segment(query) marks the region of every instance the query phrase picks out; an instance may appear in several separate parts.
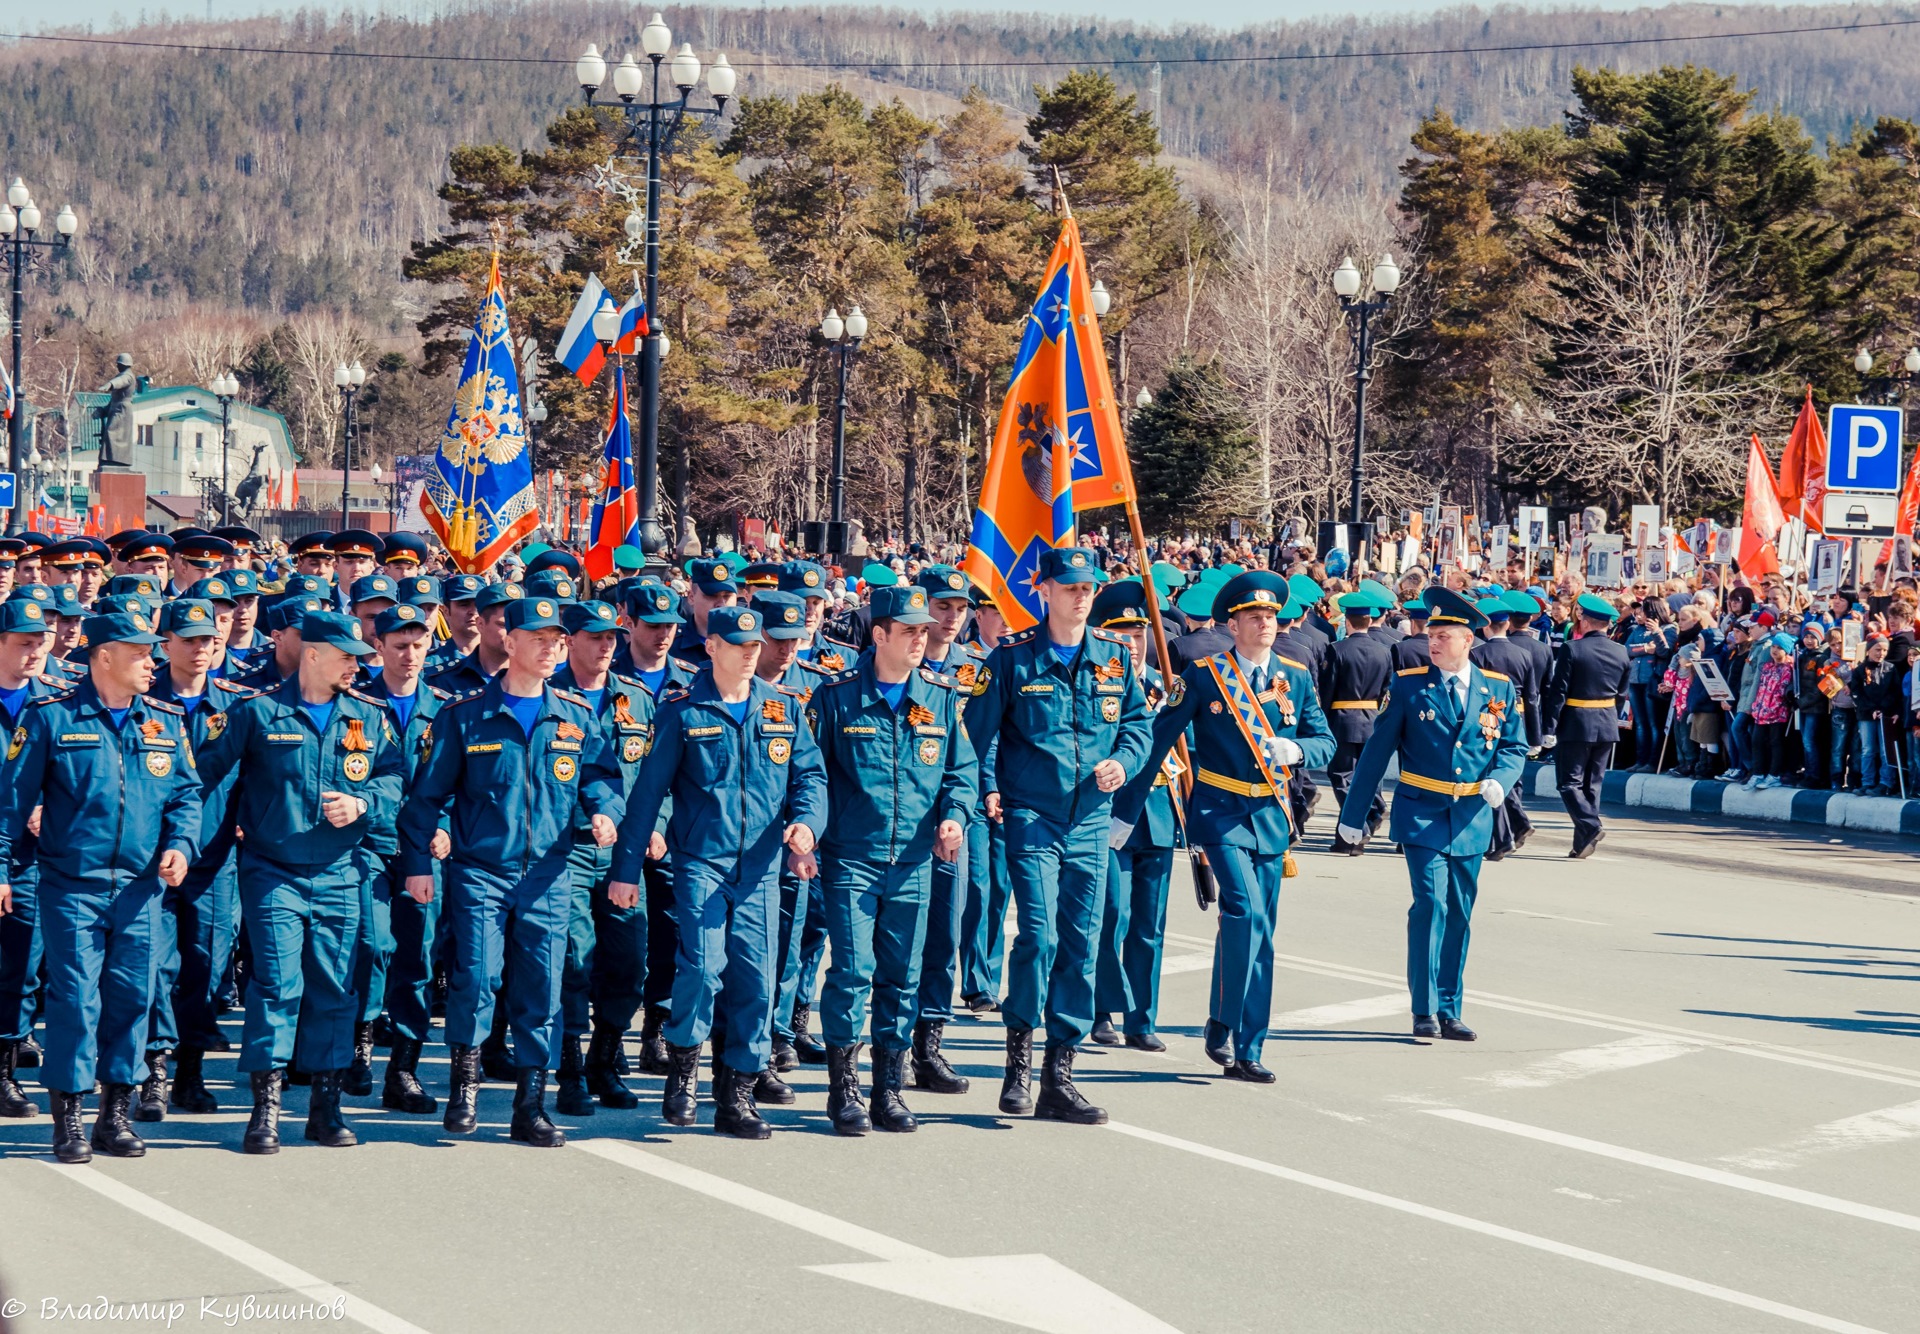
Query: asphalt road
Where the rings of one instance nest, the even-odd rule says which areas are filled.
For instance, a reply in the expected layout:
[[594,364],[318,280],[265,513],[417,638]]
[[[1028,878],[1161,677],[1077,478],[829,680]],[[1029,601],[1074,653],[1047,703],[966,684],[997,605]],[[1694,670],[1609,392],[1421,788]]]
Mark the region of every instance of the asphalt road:
[[966,1097],[908,1096],[923,1125],[915,1136],[839,1140],[825,1128],[822,1072],[799,1072],[799,1107],[769,1111],[778,1133],[763,1145],[661,1127],[654,1079],[639,1110],[565,1122],[570,1147],[542,1153],[507,1141],[508,1087],[487,1086],[480,1135],[455,1143],[431,1120],[356,1108],[362,1148],[325,1151],[299,1140],[304,1093],[290,1090],[288,1148],[268,1160],[237,1152],[244,1117],[228,1059],[208,1066],[227,1113],[152,1126],[146,1159],[62,1169],[46,1155],[49,1120],[0,1123],[0,1275],[22,1331],[91,1323],[174,1328],[310,1329],[318,1325],[439,1334],[581,1328],[631,1330],[1276,1331],[1920,1330],[1920,862],[1897,840],[1617,817],[1596,857],[1571,863],[1564,816],[1544,810],[1533,842],[1482,877],[1465,1017],[1482,1035],[1474,1045],[1411,1040],[1402,972],[1406,886],[1401,862],[1383,849],[1354,860],[1311,850],[1282,898],[1273,1088],[1220,1081],[1199,1047],[1213,925],[1176,873],[1165,989],[1167,1056],[1093,1049],[1079,1059],[1084,1087],[1114,1118],[1100,1130],[1014,1121],[995,1113],[1000,1026],[966,1019],[949,1029],[949,1050],[975,1087]]

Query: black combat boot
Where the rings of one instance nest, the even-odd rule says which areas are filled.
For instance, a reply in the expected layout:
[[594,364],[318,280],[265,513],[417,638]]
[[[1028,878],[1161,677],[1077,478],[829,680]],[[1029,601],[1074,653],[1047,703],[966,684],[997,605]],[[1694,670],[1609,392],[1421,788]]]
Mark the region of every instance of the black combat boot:
[[423,1044],[418,1040],[406,1038],[395,1033],[381,1096],[382,1106],[388,1109],[414,1114],[432,1114],[438,1110],[437,1100],[426,1092],[418,1080],[417,1067]]
[[667,1075],[671,1069],[663,1033],[669,1012],[663,1006],[647,1005],[644,1012],[638,1067],[643,1074]]
[[603,1105],[615,1109],[631,1109],[638,1106],[639,1098],[623,1081],[621,1067],[624,1050],[625,1028],[611,1024],[596,1024],[586,1058],[586,1081],[589,1092],[597,1097]]
[[913,1028],[912,1069],[915,1087],[937,1094],[966,1094],[970,1088],[970,1081],[956,1073],[941,1051],[945,1022],[920,1021]]
[[282,1097],[282,1071],[278,1069],[251,1072],[249,1077],[254,1106],[243,1139],[243,1152],[250,1154],[276,1154],[280,1148],[278,1129]]
[[30,1033],[19,1041],[16,1050],[16,1069],[38,1068],[42,1064],[43,1050]]
[[1035,1118],[1084,1125],[1106,1124],[1108,1118],[1105,1110],[1088,1103],[1075,1087],[1072,1077],[1072,1068],[1075,1049],[1070,1043],[1047,1044],[1044,1054],[1041,1090],[1035,1109]]
[[869,1110],[872,1123],[877,1129],[898,1133],[909,1133],[917,1130],[917,1121],[901,1098],[908,1052],[904,1049],[894,1050],[876,1046],[874,1050],[872,1095]]
[[358,1144],[357,1137],[342,1119],[340,1101],[347,1075],[345,1070],[313,1071],[308,1116],[304,1132],[305,1138],[328,1147],[348,1147]]
[[796,1095],[790,1086],[770,1066],[761,1070],[753,1081],[755,1102],[776,1105],[793,1105],[796,1100]]
[[30,1118],[38,1114],[38,1107],[17,1082],[15,1075],[19,1043],[10,1041],[0,1041],[0,1118],[17,1119]]
[[373,1022],[372,1039],[375,1048],[390,1049],[393,1045],[396,1035],[390,1015],[384,1012]]
[[1005,1070],[999,1104],[1000,1112],[1009,1115],[1026,1115],[1033,1112],[1034,1105],[1029,1086],[1031,1073],[1032,1029],[1009,1021],[1007,1028]]
[[[555,1106],[559,1113],[574,1117],[589,1117],[595,1114],[595,1104],[587,1083],[586,1069],[582,1054],[580,1036],[563,1036],[560,1045],[560,1060],[556,1090]],[[525,1091],[529,1070],[521,1069],[517,1087]],[[515,1126],[520,1125],[519,1098],[516,1094]],[[542,1070],[542,1093],[544,1097],[544,1070]]]
[[95,1151],[115,1157],[135,1158],[145,1156],[146,1146],[133,1130],[129,1112],[135,1089],[134,1085],[112,1083],[105,1085],[100,1100],[100,1107],[91,1135],[91,1146]]
[[[514,1140],[537,1147],[559,1147],[565,1144],[564,1134],[548,1117],[544,1106],[547,1072],[544,1067],[525,1067],[519,1071],[509,1136]],[[575,1040],[569,1044],[576,1067],[579,1061],[579,1043]],[[585,1096],[584,1081],[579,1090]],[[588,1115],[593,1110],[588,1099]]]
[[207,1114],[217,1112],[219,1108],[216,1099],[205,1086],[203,1078],[203,1063],[204,1053],[201,1048],[182,1046],[175,1053],[172,1088],[170,1094],[170,1105],[174,1110],[192,1114]]
[[812,1008],[806,1002],[796,1002],[793,1013],[793,1043],[799,1062],[808,1065],[824,1065],[826,1061],[826,1047],[808,1032]]
[[860,1044],[844,1047],[828,1047],[829,1086],[827,1112],[837,1134],[851,1137],[865,1135],[871,1130],[871,1123],[861,1098],[858,1068]]
[[344,1079],[342,1090],[348,1096],[363,1097],[371,1095],[373,1088],[373,1073],[372,1069],[374,1054],[373,1025],[369,1022],[356,1022],[354,1029],[354,1053],[351,1065]]
[[470,1044],[451,1044],[451,1067],[449,1099],[442,1126],[449,1134],[472,1134],[477,1125],[477,1094],[481,1076],[479,1051]]
[[770,1137],[773,1129],[758,1113],[753,1100],[755,1076],[734,1071],[724,1063],[720,1064],[714,1126],[716,1132],[747,1140],[764,1140]]
[[504,1004],[497,998],[491,1031],[479,1048],[482,1072],[487,1080],[508,1083],[518,1083],[519,1069],[513,1062],[507,1041],[508,1027]]
[[148,1076],[139,1087],[137,1099],[132,1113],[134,1121],[157,1122],[164,1120],[168,1104],[171,1084],[168,1066],[170,1052],[164,1048],[147,1052]]
[[662,1097],[661,1114],[663,1120],[673,1126],[691,1126],[697,1123],[697,1075],[700,1050],[698,1045],[682,1047],[669,1044],[666,1048],[669,1066]]
[[51,1102],[53,1121],[52,1147],[56,1161],[65,1164],[84,1164],[90,1162],[92,1154],[82,1125],[84,1094],[51,1091]]
[[771,1035],[771,1053],[769,1061],[769,1069],[779,1074],[794,1070],[799,1065],[797,1053],[791,1040],[783,1036],[776,1029]]

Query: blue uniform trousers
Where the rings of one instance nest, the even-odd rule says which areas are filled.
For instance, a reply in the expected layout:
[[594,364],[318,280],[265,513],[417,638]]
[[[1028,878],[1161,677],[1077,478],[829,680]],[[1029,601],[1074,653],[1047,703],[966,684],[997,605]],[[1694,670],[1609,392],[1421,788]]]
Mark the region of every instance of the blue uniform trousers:
[[[392,951],[385,978],[384,1005],[396,1037],[423,1042],[429,1037],[431,1025],[431,1002],[429,996],[437,935],[441,934],[443,896],[440,892],[441,863],[434,863],[436,891],[432,900],[422,905],[405,892],[403,879],[391,871],[382,871],[381,881],[388,884],[388,922]],[[376,885],[376,902],[382,890]]]
[[589,840],[576,843],[569,856],[573,879],[569,940],[562,986],[562,1031],[570,1038],[585,1034],[594,1022],[627,1030],[642,1001],[648,952],[648,903],[644,893],[652,888],[652,876],[646,877],[642,902],[633,908],[615,908],[607,894],[613,850],[598,848]]
[[1464,967],[1470,936],[1470,921],[1482,856],[1450,856],[1441,851],[1406,844],[1403,849],[1410,875],[1413,897],[1408,916],[1408,982],[1413,1014],[1460,1017]]
[[39,875],[35,872],[17,878],[11,885],[12,910],[0,919],[0,1040],[22,1040],[32,1033],[40,984],[44,937],[40,920]]
[[921,961],[918,1001],[918,1018],[935,1023],[945,1023],[953,1018],[954,995],[958,972],[963,915],[968,892],[969,840],[964,836],[957,861],[950,863],[934,859],[931,865],[924,948]]
[[672,857],[659,861],[647,860],[643,866],[643,900],[645,904],[647,950],[643,986],[643,1001],[650,1006],[669,1007],[674,991],[678,945],[678,936],[673,885]]
[[395,897],[408,897],[383,864],[368,882],[368,892],[362,920],[362,936],[355,989],[360,1008],[359,1018],[368,1024],[377,1019],[384,1008],[391,967],[397,948],[397,941],[393,931],[393,901]]
[[1097,816],[1084,817],[1072,824],[1056,822],[1032,810],[1017,809],[1006,812],[1007,861],[1018,929],[1007,964],[1008,994],[1003,1008],[1008,1022],[1036,1029],[1044,1024],[1048,1043],[1078,1044],[1092,1028],[1097,947],[1105,898],[1109,815],[1104,805]]
[[928,936],[931,867],[926,861],[905,865],[836,858],[826,863],[822,875],[831,954],[822,1001],[822,1036],[828,1045],[846,1047],[858,1042],[866,1025],[869,992],[872,999],[872,1043],[875,1050],[901,1051],[910,1047],[916,1017],[922,960]]
[[819,970],[829,937],[820,876],[804,882],[783,868],[779,876],[779,918],[776,942],[776,956],[781,962],[781,973],[774,1003],[773,1032],[790,1041],[793,1036],[793,1014],[797,1004],[815,1005],[819,996]]
[[1004,930],[1010,883],[1007,872],[1005,826],[983,817],[968,827],[968,892],[960,932],[962,952],[961,967],[963,996],[986,996],[998,1001],[1001,991],[1005,947]]
[[1096,977],[1096,1002],[1101,1013],[1123,1015],[1123,1033],[1142,1036],[1156,1031],[1160,969],[1174,849],[1111,850],[1109,864],[1107,914],[1101,929],[1101,951]]
[[1224,1033],[1233,1036],[1237,1058],[1257,1062],[1263,1050],[1271,1017],[1274,924],[1283,882],[1284,854],[1263,855],[1244,847],[1210,844],[1203,848],[1215,875],[1218,892],[1219,925],[1214,954],[1207,1037],[1216,1042]]
[[376,858],[357,850],[325,865],[295,871],[243,850],[238,865],[239,896],[252,947],[239,1071],[243,1073],[293,1065],[304,1071],[345,1070],[353,1061],[353,1027],[361,1012],[355,979],[364,973],[362,919],[370,898]]
[[678,941],[670,1018],[663,1032],[670,1045],[697,1047],[718,1027],[725,1033],[722,1060],[736,1072],[756,1074],[765,1067],[771,1051],[771,1018],[778,973],[775,952],[778,911],[778,876],[771,871],[749,882],[729,877],[715,865],[682,856],[674,866],[674,896]]
[[534,861],[519,878],[467,863],[449,863],[445,873],[447,903],[444,912],[452,932],[450,954],[451,973],[445,1027],[448,1044],[479,1045],[492,1029],[497,994],[506,1007],[514,1064],[522,1068],[550,1068],[554,1052],[573,896],[573,877],[565,845]]
[[147,1038],[157,967],[155,940],[162,887],[157,879],[133,882],[117,891],[63,885],[55,875],[44,871],[39,889],[47,980],[45,1012],[47,1027],[41,1081],[50,1090],[69,1093],[90,1092],[97,1076],[102,1083],[135,1084],[145,1079]]
[[230,855],[220,866],[210,871],[194,868],[180,886],[163,890],[157,942],[157,973],[149,1036],[149,1048],[166,1051],[181,1046],[218,1051],[226,1046],[214,1010],[214,994],[226,972],[238,928],[238,887],[234,858]]

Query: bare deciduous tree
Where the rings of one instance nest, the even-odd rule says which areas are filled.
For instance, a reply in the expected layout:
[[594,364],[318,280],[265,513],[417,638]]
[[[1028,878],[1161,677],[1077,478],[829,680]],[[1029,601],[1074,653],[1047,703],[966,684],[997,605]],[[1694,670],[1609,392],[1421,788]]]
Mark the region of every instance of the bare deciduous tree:
[[[319,448],[338,456],[344,407],[333,379],[335,366],[372,356],[374,348],[364,331],[349,317],[330,310],[313,309],[292,317],[278,333],[283,357],[293,372],[294,392],[303,422],[320,437]],[[310,449],[314,443],[310,437],[303,443]]]

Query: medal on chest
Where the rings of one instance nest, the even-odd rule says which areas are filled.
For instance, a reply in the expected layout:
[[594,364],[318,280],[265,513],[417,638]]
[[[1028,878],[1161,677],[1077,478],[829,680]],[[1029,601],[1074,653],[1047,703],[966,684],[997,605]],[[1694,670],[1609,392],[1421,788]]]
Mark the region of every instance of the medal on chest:
[[1490,747],[1497,742],[1502,726],[1507,706],[1504,700],[1492,699],[1478,717],[1478,725],[1484,739]]
[[1287,680],[1282,676],[1276,675],[1273,680],[1272,691],[1283,725],[1292,726],[1297,722],[1297,708],[1292,698]]

